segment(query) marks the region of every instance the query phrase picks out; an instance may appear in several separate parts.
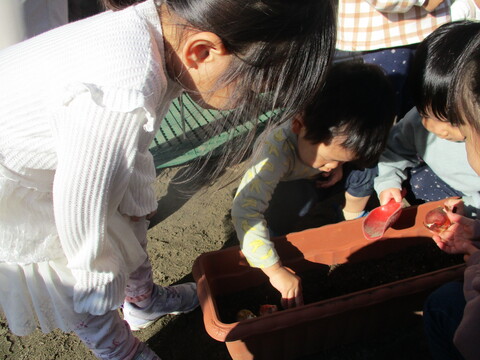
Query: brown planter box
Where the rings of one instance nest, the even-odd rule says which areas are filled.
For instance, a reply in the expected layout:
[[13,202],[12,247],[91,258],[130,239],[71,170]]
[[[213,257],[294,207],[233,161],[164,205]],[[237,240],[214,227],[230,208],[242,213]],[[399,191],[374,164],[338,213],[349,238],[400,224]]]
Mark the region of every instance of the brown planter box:
[[[249,267],[238,246],[199,255],[192,267],[203,312],[205,329],[211,337],[225,343],[233,360],[258,359],[295,359],[302,355],[313,354],[327,348],[352,342],[385,330],[392,323],[402,321],[406,313],[418,310],[428,294],[443,283],[462,278],[465,265],[457,265],[360,291],[328,299],[296,308],[281,311],[268,315],[233,323],[225,323],[220,320],[216,296],[234,293],[257,286],[268,280],[262,271]],[[354,220],[303,231],[276,238],[276,247],[284,264],[298,273],[322,264],[331,265],[380,258],[384,255],[432,240],[430,234],[423,226],[423,220],[427,211],[444,203],[440,201],[404,209],[398,221],[385,234],[384,238],[373,242],[365,239],[362,233],[362,219]]]

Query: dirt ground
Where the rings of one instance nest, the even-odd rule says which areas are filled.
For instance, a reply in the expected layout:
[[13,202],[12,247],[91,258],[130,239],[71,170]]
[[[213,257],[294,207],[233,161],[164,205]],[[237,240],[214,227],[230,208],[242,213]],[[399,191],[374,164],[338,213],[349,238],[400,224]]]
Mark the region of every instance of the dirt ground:
[[[230,178],[240,172],[238,166],[229,169],[213,186],[194,189],[192,184],[173,184],[181,175],[185,167],[170,168],[159,171],[156,182],[156,189],[159,202],[159,211],[153,220],[149,232],[149,254],[153,265],[154,279],[158,284],[167,285],[193,280],[191,270],[194,261],[201,253],[219,249],[237,244],[229,218],[229,212],[234,192],[238,181],[224,186]],[[230,360],[225,344],[213,340],[205,331],[200,308],[190,313],[177,316],[167,316],[159,320],[150,327],[135,334],[143,341],[146,341],[163,360]],[[44,334],[39,331],[25,337],[17,337],[10,333],[4,320],[0,318],[0,359],[53,360],[84,360],[95,359],[92,355],[74,335],[55,332]],[[428,359],[421,329],[421,317],[417,316],[409,329],[392,329],[388,336],[379,337],[368,343],[351,344],[319,354],[307,359]],[[191,190],[192,194],[187,195],[184,190]]]

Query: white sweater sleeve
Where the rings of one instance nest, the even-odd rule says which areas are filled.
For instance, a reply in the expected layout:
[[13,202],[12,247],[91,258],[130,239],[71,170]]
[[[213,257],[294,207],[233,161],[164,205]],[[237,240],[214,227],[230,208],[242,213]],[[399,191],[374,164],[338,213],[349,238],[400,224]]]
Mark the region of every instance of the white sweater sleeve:
[[152,185],[155,180],[156,174],[153,157],[150,151],[148,149],[137,153],[135,161],[135,166],[131,175],[129,185],[119,206],[119,211],[123,214],[130,216],[136,216],[138,217],[147,215],[157,209],[157,204],[154,189]]
[[[96,104],[91,98],[90,93],[86,92],[77,96],[55,115],[53,126],[58,155],[58,162],[53,191],[55,219],[61,243],[68,260],[68,265],[75,277],[74,294],[75,311],[99,315],[119,307],[123,301],[125,284],[128,276],[125,248],[117,243],[119,236],[113,236],[108,230],[108,223],[112,221],[118,224],[118,206],[128,185],[136,153],[136,146],[145,115],[143,109],[138,109],[127,112],[116,112]],[[126,226],[124,236],[127,240],[136,241],[133,232]]]

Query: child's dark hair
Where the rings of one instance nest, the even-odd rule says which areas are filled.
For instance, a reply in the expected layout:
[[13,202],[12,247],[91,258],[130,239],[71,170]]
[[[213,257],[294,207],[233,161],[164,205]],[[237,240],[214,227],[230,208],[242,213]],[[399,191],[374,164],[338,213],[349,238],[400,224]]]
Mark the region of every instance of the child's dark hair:
[[304,113],[304,122],[306,130],[305,138],[313,143],[329,143],[334,137],[345,136],[342,146],[357,155],[357,164],[365,166],[373,165],[378,159],[385,147],[388,135],[395,118],[394,94],[392,86],[384,71],[378,66],[357,61],[347,61],[333,65],[327,76],[325,84],[319,95],[312,103],[308,105]]
[[469,21],[461,21],[443,24],[423,40],[418,46],[409,73],[408,83],[411,91],[414,103],[419,113],[423,116],[427,117],[433,115],[441,120],[447,121],[449,109],[448,102],[448,95],[452,85],[453,76],[458,65],[459,58],[472,39],[480,33],[480,23]]
[[471,38],[462,55],[459,59],[457,65],[457,69],[454,76],[452,89],[449,95],[449,119],[452,124],[457,126],[464,125],[469,125],[478,133],[480,133],[480,34],[474,34]]
[[[332,59],[335,46],[337,0],[243,0],[239,1],[217,0],[162,0],[168,11],[187,22],[179,25],[194,31],[209,31],[219,36],[228,52],[233,55],[231,65],[219,81],[218,87],[231,83],[235,84],[236,91],[232,100],[236,110],[230,114],[229,121],[233,128],[244,122],[258,119],[260,115],[271,110],[283,110],[275,122],[279,123],[289,119],[305,107],[322,85],[326,71]],[[226,147],[224,157],[218,163],[216,169],[222,169],[226,164],[241,160],[248,150],[248,146],[254,139],[255,131],[250,131],[239,149],[239,145]],[[119,9],[137,2],[137,0],[103,0],[105,7]],[[222,128],[216,132],[226,131]]]

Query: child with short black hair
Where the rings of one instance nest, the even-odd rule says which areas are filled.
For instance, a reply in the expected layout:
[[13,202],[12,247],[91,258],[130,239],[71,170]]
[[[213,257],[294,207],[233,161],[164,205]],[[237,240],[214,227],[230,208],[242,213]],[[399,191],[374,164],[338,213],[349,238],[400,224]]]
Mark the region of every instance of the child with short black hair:
[[[283,266],[270,237],[270,232],[278,234],[277,224],[284,222],[293,222],[300,212],[304,212],[305,203],[311,202],[318,181],[323,189],[341,180],[343,164],[354,161],[369,165],[376,162],[385,145],[386,138],[394,120],[394,99],[391,84],[380,67],[359,62],[343,62],[333,66],[327,76],[325,86],[314,101],[288,123],[265,134],[257,142],[250,167],[241,181],[233,203],[232,218],[243,252],[251,266],[261,268],[268,276],[272,285],[281,293],[283,308],[303,305],[300,278]],[[372,190],[373,173],[364,172],[366,186],[355,195],[368,197]],[[267,219],[265,215],[274,202],[277,208]],[[276,221],[274,214],[280,214],[282,221]]]
[[[445,24],[435,31],[435,37],[428,37],[418,46],[409,75],[409,84],[416,107],[409,111],[405,117],[392,128],[385,150],[378,163],[379,175],[374,179],[375,189],[379,196],[381,206],[387,203],[393,198],[398,202],[402,199],[402,187],[408,188],[406,198],[410,204],[417,204],[429,201],[435,201],[450,197],[460,197],[464,201],[455,201],[465,214],[471,217],[478,217],[480,207],[480,179],[468,162],[463,137],[458,127],[448,121],[448,93],[452,77],[458,60],[470,38],[480,33],[480,23],[470,22]],[[439,51],[446,43],[449,47],[448,57]]]

